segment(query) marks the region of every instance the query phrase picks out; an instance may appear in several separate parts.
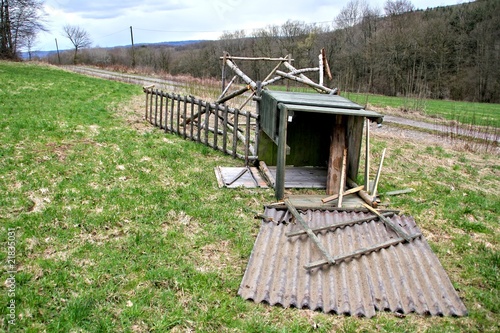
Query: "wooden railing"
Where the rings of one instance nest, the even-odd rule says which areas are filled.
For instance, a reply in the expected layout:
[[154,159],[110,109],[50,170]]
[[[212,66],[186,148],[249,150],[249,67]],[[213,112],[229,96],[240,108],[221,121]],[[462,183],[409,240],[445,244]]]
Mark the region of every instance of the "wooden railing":
[[253,113],[236,109],[220,104],[206,102],[191,96],[183,96],[171,93],[166,93],[152,87],[144,87],[143,90],[146,96],[145,119],[166,132],[170,132],[191,140],[201,143],[232,156],[244,160],[247,165],[257,160],[256,150],[258,137],[258,116]]

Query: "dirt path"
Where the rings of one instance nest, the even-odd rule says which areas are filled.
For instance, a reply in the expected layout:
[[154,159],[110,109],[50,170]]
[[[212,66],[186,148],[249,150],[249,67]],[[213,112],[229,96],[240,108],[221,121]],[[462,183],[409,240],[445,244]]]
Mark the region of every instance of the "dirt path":
[[[429,143],[438,144],[447,144],[469,150],[486,150],[498,155],[500,152],[500,131],[497,130],[493,132],[481,131],[479,127],[468,126],[448,125],[444,120],[435,120],[434,123],[410,119],[398,116],[385,114],[384,109],[374,110],[384,114],[384,120],[383,125],[375,130],[378,133],[387,135],[389,133],[396,134],[404,138],[411,138]],[[66,69],[75,72],[91,76],[140,85],[142,86],[155,85],[162,89],[171,90],[184,86],[184,84],[179,82],[154,77],[116,72],[94,68],[77,66],[67,66]]]

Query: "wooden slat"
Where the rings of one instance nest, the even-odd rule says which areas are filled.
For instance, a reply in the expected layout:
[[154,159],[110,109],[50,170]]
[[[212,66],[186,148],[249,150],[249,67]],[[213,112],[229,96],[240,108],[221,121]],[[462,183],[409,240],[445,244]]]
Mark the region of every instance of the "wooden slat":
[[287,207],[289,211],[301,225],[304,229],[307,234],[317,247],[326,259],[327,263],[331,264],[335,264],[335,261],[327,251],[321,243],[317,236],[314,234],[307,224],[303,219],[300,214],[295,208],[292,204],[289,199],[285,199],[284,202]]
[[408,241],[412,240],[411,239],[410,237],[402,228],[385,217],[379,212],[378,211],[367,204],[362,205],[366,208],[371,212],[375,214],[389,227],[399,236],[403,238]]
[[[347,196],[347,195],[356,193],[360,191],[365,187],[363,186],[357,186],[359,187],[352,188],[344,192],[343,191],[343,196]],[[322,202],[325,203],[332,201],[338,198],[339,196],[339,194],[335,194],[335,195],[330,196],[322,199]]]
[[339,193],[339,199],[338,197],[337,207],[342,207],[343,195],[345,182],[346,174],[347,153],[347,149],[344,149],[342,162],[341,175],[338,193]]
[[[421,232],[413,235],[408,236],[408,239],[402,238],[403,237],[393,239],[365,248],[359,249],[350,253],[333,257],[334,263],[340,262],[350,258],[366,254],[401,243],[405,241],[411,241],[411,240],[422,236]],[[313,262],[303,266],[308,270],[315,268],[322,267],[320,266],[331,264],[328,260],[320,260]]]
[[[326,230],[332,231],[336,229],[356,224],[370,221],[374,220],[378,218],[378,216],[374,215],[376,216],[370,216],[340,223],[336,224],[333,224],[317,228],[311,229],[312,232],[317,233]],[[286,233],[286,237],[291,237],[298,236],[306,234],[305,230],[300,230],[298,231]],[[383,216],[388,217],[393,216],[395,212],[388,212],[382,214]]]
[[341,179],[342,159],[343,153],[346,146],[346,135],[344,123],[344,117],[340,115],[335,115],[335,123],[332,129],[332,140],[330,144],[329,160],[328,165],[328,171],[326,185],[326,194],[331,195],[338,194],[338,191]]

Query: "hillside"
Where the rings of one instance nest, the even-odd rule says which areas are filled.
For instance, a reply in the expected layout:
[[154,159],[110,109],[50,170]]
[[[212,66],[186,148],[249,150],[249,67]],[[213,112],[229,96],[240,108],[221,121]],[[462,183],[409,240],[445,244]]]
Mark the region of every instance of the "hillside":
[[[320,49],[325,48],[334,77],[328,84],[344,91],[364,92],[394,96],[408,96],[496,103],[500,101],[500,68],[496,65],[500,57],[500,16],[493,14],[500,12],[500,0],[482,0],[463,4],[416,11],[409,8],[387,8],[384,12],[358,2],[350,2],[335,19],[334,26],[322,26],[294,21],[289,21],[280,26],[270,26],[247,33],[243,31],[225,33],[218,41],[203,41],[189,45],[143,45],[135,51],[136,63],[139,68],[174,74],[187,74],[197,77],[220,77],[220,57],[224,51],[241,56],[268,56],[275,57],[291,54],[295,60],[296,67],[306,67],[317,66],[317,55]],[[132,66],[132,52],[126,48],[89,49],[79,58],[82,63],[103,66]],[[266,64],[240,63],[242,70],[253,78],[262,79],[271,71],[274,65]],[[49,61],[56,64],[58,58],[51,54]],[[62,62],[71,62],[69,55]]]

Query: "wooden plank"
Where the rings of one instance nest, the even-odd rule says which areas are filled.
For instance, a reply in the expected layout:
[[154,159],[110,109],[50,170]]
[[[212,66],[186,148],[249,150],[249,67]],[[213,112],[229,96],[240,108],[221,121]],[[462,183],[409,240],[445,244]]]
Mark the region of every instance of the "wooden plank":
[[[378,218],[378,216],[372,216],[374,215],[366,217],[344,222],[325,226],[311,229],[312,232],[316,233],[320,233],[321,231],[328,230],[332,231],[336,229],[348,226],[351,226],[355,224],[362,223],[374,220]],[[291,237],[298,236],[306,234],[306,233],[303,229],[298,231],[286,233],[286,237]],[[393,212],[382,213],[383,216],[389,217],[395,214]]]
[[176,100],[176,96],[173,94],[171,97],[171,101],[172,101],[171,105],[170,116],[170,129],[169,127],[170,132],[173,132],[174,130],[173,123],[174,125],[174,105]]
[[211,112],[210,109],[211,105],[207,103],[205,109],[205,117],[204,122],[205,120],[204,126],[204,130],[205,144],[208,145],[209,145],[209,141],[208,143],[209,137],[209,120]]
[[239,128],[238,130],[239,114],[239,110],[237,109],[235,109],[234,119],[234,123],[233,138],[232,137],[233,142],[232,155],[234,159],[236,156],[238,144],[238,134]]
[[[409,240],[402,238],[397,238],[368,247],[359,249],[350,253],[333,257],[333,260],[337,263],[357,256],[364,255],[377,251],[381,249],[396,245],[405,241],[410,241],[423,235],[421,233],[417,233],[409,236]],[[308,270],[315,268],[322,267],[320,266],[331,264],[328,260],[320,260],[313,262],[303,266]]]
[[391,191],[384,193],[385,196],[392,196],[404,194],[411,193],[415,191],[413,188],[407,188],[407,189]]
[[[201,141],[201,132],[202,122],[200,117],[198,118],[197,135],[197,142],[200,143]],[[200,100],[199,99],[197,104],[198,106],[198,114],[201,114],[202,112],[202,104]]]
[[330,264],[335,264],[335,261],[327,251],[321,243],[317,236],[312,231],[307,224],[303,219],[300,214],[295,208],[289,200],[290,199],[285,199],[284,202],[287,207],[289,211],[301,225],[309,237],[315,244],[316,246],[320,251],[326,259],[326,261]]
[[[223,112],[223,143],[222,150],[226,155],[227,153],[227,143],[228,125],[228,108],[230,108],[226,105]],[[237,128],[236,131],[237,133]]]
[[187,117],[187,105],[188,103],[187,96],[184,96],[183,103],[184,103],[183,108],[183,114],[182,118],[183,124],[182,123],[183,131],[183,139],[186,139],[187,137],[186,119]]
[[[364,190],[360,190],[358,193],[359,196],[369,205],[375,207],[377,206],[377,202],[365,191]],[[347,185],[350,187],[358,187],[358,185],[353,181],[349,178],[347,180]]]
[[408,241],[412,240],[411,239],[409,235],[399,226],[391,221],[385,217],[379,212],[378,211],[367,204],[363,204],[363,206],[369,210],[371,212],[375,214],[389,227],[401,237]]
[[[190,100],[190,106],[191,104],[190,111],[190,117],[191,119],[194,115],[194,110],[195,102],[194,104],[194,99],[191,95]],[[190,136],[191,140],[194,140],[194,122],[190,122]]]
[[259,166],[262,172],[271,186],[274,187],[276,182],[275,179],[267,165],[264,161],[259,161]]
[[332,130],[332,139],[330,145],[327,179],[326,184],[326,194],[331,195],[338,194],[338,190],[340,185],[340,179],[342,168],[343,153],[346,146],[346,135],[344,123],[345,118],[340,115],[335,115],[335,121],[334,126]]
[[[164,129],[166,133],[168,130],[168,109],[169,105],[168,102],[170,99],[168,94],[166,94],[165,97],[165,127]],[[173,104],[173,101],[172,102]]]
[[160,96],[160,100],[159,115],[160,119],[159,120],[159,128],[162,129],[163,127],[163,97],[164,97],[162,93]]
[[219,122],[219,109],[217,104],[216,102],[216,106],[214,109],[214,131],[213,145],[214,149],[218,150],[218,138],[219,132],[218,128]]
[[158,101],[159,93],[158,89],[156,89],[155,96],[155,111],[154,120],[154,124],[155,126],[159,125],[157,123],[158,105]]
[[232,184],[240,178],[244,174],[249,171],[247,168],[243,168],[234,178],[229,181],[225,181],[225,185],[228,186]]
[[280,114],[279,123],[278,146],[277,157],[276,184],[275,189],[275,195],[277,200],[282,200],[284,196],[285,180],[286,156],[286,148],[287,120],[287,115],[288,113],[286,107],[280,104],[279,110]]
[[246,57],[232,56],[228,55],[225,57],[220,57],[221,60],[226,59],[234,60],[253,61],[259,60],[262,61],[293,61],[294,59],[287,58],[289,57],[281,58],[261,57]]
[[375,179],[371,193],[374,198],[377,196],[377,189],[379,181],[383,163],[386,151],[386,148],[384,148],[382,154],[379,166]]
[[[345,196],[356,193],[360,191],[365,187],[363,186],[364,185],[353,188],[352,188],[344,192],[343,191],[343,196]],[[330,196],[322,199],[322,202],[325,203],[332,201],[338,198],[339,198],[339,194],[335,194],[335,195]]]
[[366,122],[366,135],[365,140],[366,138],[365,147],[365,166],[364,179],[364,183],[365,191],[369,193],[370,189],[369,185],[370,183],[369,175],[370,161],[370,121],[367,117]]
[[344,190],[346,174],[347,153],[347,149],[344,149],[342,163],[341,174],[341,178],[338,192],[339,196],[338,200],[337,207],[342,207],[343,194]]

